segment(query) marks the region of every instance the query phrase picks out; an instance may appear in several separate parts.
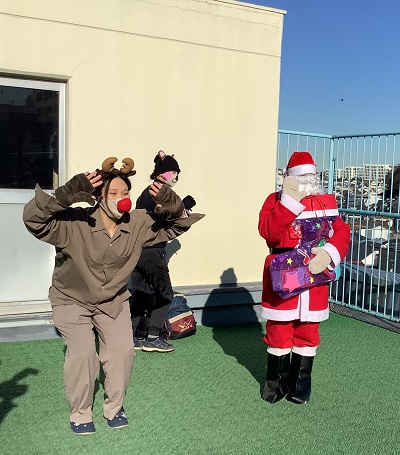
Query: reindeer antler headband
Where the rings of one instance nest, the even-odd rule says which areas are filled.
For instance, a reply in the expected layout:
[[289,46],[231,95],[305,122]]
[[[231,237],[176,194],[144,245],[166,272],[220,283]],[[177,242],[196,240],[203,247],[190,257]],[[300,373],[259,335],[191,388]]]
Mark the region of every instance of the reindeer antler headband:
[[134,166],[134,161],[130,158],[124,158],[122,161],[122,166],[119,170],[115,169],[114,165],[119,159],[115,157],[109,157],[103,161],[101,170],[98,170],[99,173],[109,173],[122,174],[128,177],[132,176],[136,174],[136,170],[133,170]]

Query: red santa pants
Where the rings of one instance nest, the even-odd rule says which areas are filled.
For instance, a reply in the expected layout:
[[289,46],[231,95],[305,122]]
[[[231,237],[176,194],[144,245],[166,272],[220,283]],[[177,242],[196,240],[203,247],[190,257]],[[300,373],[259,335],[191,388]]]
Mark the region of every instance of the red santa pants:
[[264,337],[264,342],[271,347],[285,349],[283,348],[302,347],[317,347],[320,343],[319,329],[320,323],[318,322],[301,322],[300,320],[290,321],[276,321],[268,320],[266,323],[266,333]]

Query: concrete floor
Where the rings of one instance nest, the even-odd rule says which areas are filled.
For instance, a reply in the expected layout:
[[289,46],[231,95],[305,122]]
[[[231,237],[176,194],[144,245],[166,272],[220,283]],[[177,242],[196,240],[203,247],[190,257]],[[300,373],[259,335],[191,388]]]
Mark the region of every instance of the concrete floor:
[[0,342],[28,341],[33,340],[40,340],[58,338],[59,336],[54,326],[51,313],[40,314],[25,316],[18,316],[0,318]]

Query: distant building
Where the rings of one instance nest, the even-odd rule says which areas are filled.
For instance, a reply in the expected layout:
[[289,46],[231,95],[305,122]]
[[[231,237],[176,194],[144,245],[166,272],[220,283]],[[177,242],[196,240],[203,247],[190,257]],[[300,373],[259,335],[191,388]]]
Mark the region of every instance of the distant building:
[[348,166],[343,169],[336,169],[335,174],[335,180],[344,180],[349,181],[355,179],[361,179],[369,182],[373,180],[377,182],[379,181],[383,181],[387,172],[392,171],[392,166],[387,164],[366,164],[363,166]]

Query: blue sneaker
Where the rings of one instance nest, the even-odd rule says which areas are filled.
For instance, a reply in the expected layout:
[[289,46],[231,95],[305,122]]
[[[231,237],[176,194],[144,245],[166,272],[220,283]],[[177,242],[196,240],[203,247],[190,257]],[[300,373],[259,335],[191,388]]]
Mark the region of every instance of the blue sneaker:
[[75,434],[82,435],[94,434],[96,431],[93,421],[90,422],[81,424],[78,424],[74,422],[70,422],[70,425],[72,430]]
[[123,406],[118,413],[117,413],[113,419],[106,419],[107,421],[108,426],[113,429],[126,427],[128,424],[128,420],[124,412]]

